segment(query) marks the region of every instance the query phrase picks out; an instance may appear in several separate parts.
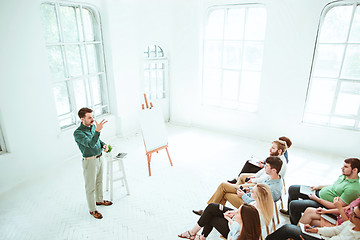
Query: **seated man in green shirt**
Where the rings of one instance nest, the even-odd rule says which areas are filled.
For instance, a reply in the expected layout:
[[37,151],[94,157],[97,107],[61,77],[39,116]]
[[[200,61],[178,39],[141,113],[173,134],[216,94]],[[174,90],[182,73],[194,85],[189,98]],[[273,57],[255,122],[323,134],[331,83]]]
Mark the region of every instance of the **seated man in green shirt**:
[[341,206],[345,206],[360,196],[360,187],[359,178],[358,174],[360,169],[360,160],[356,158],[349,158],[344,160],[344,164],[342,168],[342,174],[333,185],[325,186],[311,187],[315,192],[315,194],[306,195],[300,192],[300,185],[293,185],[289,187],[288,194],[288,210],[281,209],[280,212],[287,215],[290,215],[290,223],[297,225],[301,217],[301,213],[305,211],[307,207],[312,207],[316,208],[320,207],[331,208],[335,208],[333,201],[335,197],[340,197]]
[[[74,138],[83,156],[82,160],[83,172],[85,182],[85,186],[88,205],[90,213],[92,216],[98,219],[102,219],[102,214],[96,210],[96,205],[103,205],[107,206],[112,205],[111,201],[103,200],[103,195],[102,184],[103,176],[102,151],[108,151],[108,147],[99,137],[104,124],[108,122],[103,119],[100,123],[96,122],[93,117],[93,110],[88,108],[81,108],[78,113],[79,117],[82,121],[79,127],[74,132]],[[95,121],[96,127],[94,124]]]

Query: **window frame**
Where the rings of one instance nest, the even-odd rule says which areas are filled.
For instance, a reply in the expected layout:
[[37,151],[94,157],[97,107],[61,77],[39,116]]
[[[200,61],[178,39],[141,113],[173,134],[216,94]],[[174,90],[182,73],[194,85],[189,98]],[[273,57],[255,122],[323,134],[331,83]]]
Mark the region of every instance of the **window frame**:
[[[46,50],[52,47],[60,47],[64,74],[66,75],[60,79],[51,78],[52,86],[52,90],[54,91],[56,84],[65,84],[67,92],[67,99],[69,103],[69,112],[59,114],[57,113],[60,129],[63,131],[76,126],[80,121],[77,115],[79,109],[76,106],[76,92],[74,86],[74,81],[82,81],[85,92],[85,97],[84,101],[88,105],[82,107],[89,107],[93,109],[95,118],[96,117],[102,116],[110,114],[109,97],[108,90],[106,66],[100,15],[97,9],[90,4],[58,1],[45,1],[40,4],[42,5],[46,4],[54,6],[55,10],[56,23],[59,40],[56,42],[49,42],[45,39]],[[63,6],[68,7],[78,8],[79,12],[75,16],[78,40],[69,42],[64,40],[64,30],[62,24],[62,16],[59,8]],[[71,76],[69,66],[72,63],[68,60],[66,46],[73,46],[79,50],[81,75]],[[90,40],[86,39],[84,24],[84,11],[89,11],[91,15],[94,39]],[[93,90],[91,84],[92,80],[95,76],[98,78],[100,98],[101,99],[100,104],[94,104]],[[98,69],[94,72],[90,72],[90,63],[93,58],[88,54],[88,48],[94,45],[95,57]],[[61,120],[68,119],[72,122],[65,125],[61,125]],[[104,113],[96,114],[97,110]],[[55,103],[56,102],[55,95],[53,92]],[[78,29],[80,25],[82,29]]]
[[[317,34],[315,43],[314,50],[310,72],[305,101],[302,119],[302,123],[305,124],[327,127],[343,129],[360,131],[360,104],[356,115],[346,114],[336,114],[335,111],[340,91],[341,84],[345,82],[355,82],[360,83],[360,76],[358,80],[354,79],[342,78],[341,73],[343,69],[345,58],[348,46],[355,43],[349,43],[349,37],[351,32],[353,21],[357,7],[360,11],[360,2],[356,1],[338,2],[333,2],[326,5],[323,10],[319,21]],[[320,44],[320,38],[322,27],[324,24],[326,16],[330,10],[340,6],[353,6],[349,27],[347,32],[346,41],[343,43],[329,43],[325,42]],[[313,88],[314,78],[325,78],[332,79],[336,80],[336,86],[332,100],[332,104],[331,109],[329,114],[314,112],[307,111],[308,106],[312,88]],[[339,45],[344,46],[344,51],[343,51],[340,65],[340,69],[337,77],[320,77],[315,75],[314,72],[316,62],[319,52],[318,53],[319,46],[323,46],[328,44],[331,45]],[[309,114],[315,114],[319,116],[323,116],[328,118],[327,122],[323,123],[305,120],[307,112]],[[350,120],[354,120],[353,126],[347,126],[330,122],[332,117]]]
[[[267,14],[267,9],[265,4],[261,3],[246,3],[242,4],[237,4],[215,5],[208,8],[205,15],[203,31],[202,52],[201,88],[201,101],[202,105],[226,109],[230,109],[247,112],[257,112],[259,105],[260,87],[263,76],[263,71],[265,44],[266,36]],[[231,9],[237,9],[242,8],[247,12],[251,8],[262,8],[265,10],[266,16],[264,36],[264,40],[248,40],[244,39],[235,41],[241,41],[242,48],[246,43],[262,43],[262,61],[260,71],[252,70],[248,70],[242,66],[246,63],[243,61],[244,53],[243,51],[241,57],[242,59],[239,63],[240,66],[237,68],[229,68],[223,66],[224,58],[224,43],[231,40],[224,38],[224,30],[226,25],[225,20],[223,26],[223,35],[221,40],[222,44],[222,49],[220,53],[221,57],[221,66],[217,69],[220,69],[221,73],[221,89],[223,88],[224,78],[224,70],[235,71],[239,73],[238,83],[237,96],[236,104],[232,107],[225,105],[222,90],[220,90],[220,95],[219,99],[216,104],[206,102],[204,95],[204,89],[206,68],[210,68],[205,66],[204,61],[205,63],[206,47],[207,41],[214,41],[206,38],[206,30],[210,15],[213,11],[221,9],[225,10],[224,18],[226,21],[228,12]],[[258,97],[256,104],[241,101],[241,89],[242,77],[241,75],[245,72],[256,72],[260,74],[259,86],[257,91]],[[245,31],[246,22],[244,22],[244,35]],[[248,106],[252,105],[252,107]]]
[[[168,78],[168,63],[167,54],[165,50],[158,44],[151,44],[146,47],[147,51],[144,51],[143,73],[144,89],[144,91],[149,100],[159,100],[166,99],[168,96],[168,88],[167,84]],[[145,68],[146,63],[147,64],[149,65],[154,64],[163,64],[164,68],[163,69],[163,73],[164,73],[162,82],[163,90],[159,89],[158,85],[157,87],[156,85],[155,91],[151,91],[152,87],[151,86],[151,78],[148,79],[149,91],[145,91],[145,81],[148,81],[145,77],[145,71],[149,72],[149,77],[151,73],[151,69]],[[150,56],[151,51],[150,50],[151,46],[154,46],[156,50],[155,51],[155,56]],[[157,73],[157,68],[155,69],[156,79],[156,83],[158,82]],[[163,97],[159,98],[158,96],[159,92],[163,94]],[[162,52],[162,56],[158,56],[158,52]],[[154,93],[156,97],[152,97]],[[157,50],[159,47],[160,51]]]
[[7,151],[5,141],[1,127],[0,125],[0,155],[7,153]]

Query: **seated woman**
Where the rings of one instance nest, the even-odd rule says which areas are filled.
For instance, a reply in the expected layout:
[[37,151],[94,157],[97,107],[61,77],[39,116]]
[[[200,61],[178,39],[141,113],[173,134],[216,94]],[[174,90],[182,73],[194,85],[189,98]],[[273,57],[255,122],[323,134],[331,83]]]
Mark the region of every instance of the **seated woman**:
[[[351,212],[349,220],[338,226],[317,228],[311,227],[308,223],[304,227],[306,232],[313,233],[317,233],[324,239],[333,240],[331,239],[351,240],[360,239],[360,204],[358,204]],[[320,239],[308,235],[302,232],[299,226],[294,225],[290,224],[286,224],[281,227],[271,234],[266,237],[266,240],[285,240],[289,238],[296,240],[313,240]],[[342,215],[345,214],[343,208],[338,207],[338,209]]]
[[[283,166],[284,166],[279,175],[283,175],[286,170],[286,166],[288,162],[288,154],[287,150],[292,144],[291,140],[289,138],[285,137],[281,137],[277,140],[273,141],[270,150],[270,156],[279,156],[282,160],[284,162]],[[263,169],[265,163],[264,161],[260,161],[256,164],[252,163],[252,161],[248,160],[244,165],[242,169],[237,178],[232,180],[228,180],[229,183],[245,184],[245,178],[252,176],[256,173]]]
[[[341,224],[349,218],[351,214],[351,212],[355,207],[359,205],[360,201],[360,197],[353,201],[347,206],[345,207],[341,207],[340,198],[335,196],[334,200],[334,204],[338,207],[335,209],[328,209],[318,208],[308,207],[305,211],[303,215],[300,220],[301,223],[306,224],[313,225],[311,226],[316,225],[320,227],[329,226],[335,226],[335,225],[325,220],[320,216],[323,214],[333,214],[337,215],[337,221],[336,225],[340,225]],[[345,215],[341,216],[339,209],[339,207],[344,209],[343,210]]]
[[[230,208],[220,204],[211,203],[206,207],[197,223],[192,230],[183,233],[177,236],[181,238],[194,239],[199,239],[204,240],[210,233],[214,227],[220,232],[223,236],[228,238],[231,231],[234,227],[231,225],[229,226],[231,218],[235,216],[238,210],[234,210]],[[251,196],[254,200],[249,205],[245,204],[242,206],[254,206],[258,211],[259,218],[262,225],[268,226],[273,216],[273,202],[272,195],[270,189],[267,185],[263,184],[257,184],[251,191]],[[253,220],[248,219],[248,215],[245,215],[245,219],[243,216],[242,218],[247,224],[253,221]],[[243,229],[248,229],[247,232],[250,231],[248,225],[243,225]],[[203,228],[202,234],[199,236],[195,235],[202,229]],[[261,233],[261,226],[259,222],[259,228]],[[259,239],[257,238],[249,238],[252,239]],[[233,240],[237,238],[232,237]],[[246,238],[240,238],[243,239],[248,239]],[[239,209],[242,207],[241,205]]]

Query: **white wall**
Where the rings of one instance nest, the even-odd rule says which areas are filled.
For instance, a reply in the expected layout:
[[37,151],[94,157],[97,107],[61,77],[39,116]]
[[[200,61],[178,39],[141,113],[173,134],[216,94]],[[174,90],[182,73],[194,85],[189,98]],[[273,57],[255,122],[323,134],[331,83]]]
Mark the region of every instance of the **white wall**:
[[[358,157],[360,152],[359,146],[360,142],[359,132],[325,127],[308,126],[301,123],[313,52],[320,15],[322,10],[330,1],[326,0],[317,1],[307,0],[300,1],[294,0],[273,0],[269,1],[259,1],[265,4],[267,11],[267,27],[263,65],[263,73],[260,92],[259,110],[255,113],[249,113],[203,106],[200,101],[201,69],[201,49],[202,23],[198,24],[185,20],[182,25],[181,13],[177,14],[180,31],[191,27],[189,35],[181,39],[180,34],[176,35],[179,46],[187,46],[174,49],[172,63],[177,62],[173,65],[172,80],[173,99],[172,106],[172,121],[186,124],[218,129],[245,136],[270,141],[282,135],[289,136],[297,147],[307,148],[332,154],[342,157]],[[209,1],[203,0],[200,9],[195,10],[190,7],[186,9],[186,17],[192,20],[202,20],[207,8],[214,5],[241,3],[249,2],[241,0],[236,1],[218,0]],[[179,64],[186,62],[186,66]],[[176,90],[181,88],[182,92]],[[200,47],[200,51],[196,50]]]
[[[72,135],[74,128],[65,132],[60,132],[57,117],[54,100],[52,93],[52,87],[50,73],[48,68],[47,57],[40,16],[40,1],[30,1],[26,0],[16,1],[9,0],[0,2],[0,95],[0,122],[9,153],[0,155],[1,170],[0,179],[0,194],[33,177],[43,173],[45,169],[56,167],[74,155],[80,155]],[[109,121],[101,136],[103,140],[110,139],[116,132],[114,121]]]
[[[3,130],[9,153],[0,155],[0,161],[2,165],[2,173],[0,177],[0,194],[42,173],[48,168],[55,168],[71,157],[80,155],[72,135],[75,127],[64,132],[60,132],[57,120],[48,65],[45,45],[40,18],[40,0],[32,1],[23,0],[17,1],[0,1],[0,47],[1,51],[0,60],[0,69],[2,74],[0,92],[0,124]],[[143,100],[140,85],[142,75],[143,51],[149,44],[160,44],[171,56],[173,43],[176,39],[173,34],[178,30],[173,28],[174,12],[179,10],[175,6],[186,8],[191,4],[191,0],[180,1],[174,5],[172,1],[160,0],[149,1],[145,0],[134,1],[126,0],[80,0],[96,7],[99,11],[101,16],[110,105],[112,115],[107,117],[109,121],[102,133],[101,137],[104,141],[111,140],[115,135],[124,136],[139,131],[138,115]],[[190,36],[188,32],[184,32],[185,37]]]
[[[205,107],[200,104],[202,29],[206,9],[211,5],[227,3],[243,3],[243,0],[234,1],[222,0],[203,1],[183,0],[83,0],[98,8],[102,18],[102,22],[111,109],[113,114],[107,117],[110,121],[105,128],[101,136],[106,142],[116,135],[129,135],[139,130],[138,115],[142,100],[142,92],[140,88],[143,51],[147,45],[157,43],[168,51],[170,76],[171,114],[171,122],[217,129],[240,135],[266,140],[270,140],[281,135],[290,136],[297,147],[311,148],[340,156],[357,156],[359,143],[358,132],[301,125],[301,121],[318,23],[321,11],[329,0],[278,0],[264,1],[268,15],[260,104],[258,113],[249,113]],[[0,194],[42,172],[49,167],[56,167],[79,152],[72,136],[73,129],[60,133],[56,116],[46,52],[40,19],[40,0],[24,0],[14,1],[0,1],[0,124],[3,130],[9,153],[0,156],[1,169],[0,182]]]
[[154,0],[150,1],[142,0],[135,1],[123,0],[108,0],[106,3],[106,14],[104,14],[108,26],[103,26],[110,29],[107,41],[111,47],[107,50],[111,51],[114,70],[115,88],[117,99],[116,98],[119,121],[119,134],[124,135],[130,134],[139,129],[138,114],[144,101],[141,89],[143,54],[145,49],[148,45],[155,44],[161,45],[166,52],[172,40],[172,13],[171,8],[172,2],[164,0]]

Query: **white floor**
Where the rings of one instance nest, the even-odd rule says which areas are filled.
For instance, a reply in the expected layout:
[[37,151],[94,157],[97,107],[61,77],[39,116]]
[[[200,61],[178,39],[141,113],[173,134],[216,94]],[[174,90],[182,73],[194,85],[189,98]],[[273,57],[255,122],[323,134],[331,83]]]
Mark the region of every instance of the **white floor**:
[[[189,229],[196,223],[198,217],[191,212],[192,209],[203,209],[208,199],[216,189],[218,184],[237,175],[245,161],[253,154],[259,157],[267,157],[270,143],[217,132],[171,125],[167,125],[169,136],[169,153],[175,166],[171,167],[165,151],[161,151],[153,156],[151,165],[152,177],[148,176],[146,157],[141,135],[114,140],[111,144],[116,145],[114,152],[127,152],[128,156],[124,161],[128,181],[130,189],[130,195],[126,196],[125,189],[119,183],[115,183],[114,205],[107,207],[102,207],[98,209],[103,215],[104,219],[98,220],[89,215],[85,197],[81,163],[79,157],[66,162],[55,171],[53,170],[4,195],[0,196],[0,239],[10,240],[43,239],[119,239],[123,240],[164,239],[178,239],[177,234]],[[340,168],[344,159],[296,148],[296,141],[289,151],[289,162],[286,179],[287,186],[300,183],[312,185],[332,183],[341,173]],[[219,234],[214,230],[207,239],[219,239]],[[286,218],[281,216],[281,224],[288,222]],[[105,192],[105,199],[109,199],[109,194]]]

